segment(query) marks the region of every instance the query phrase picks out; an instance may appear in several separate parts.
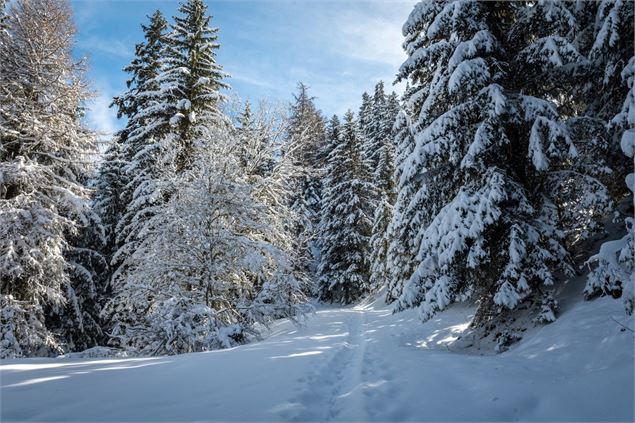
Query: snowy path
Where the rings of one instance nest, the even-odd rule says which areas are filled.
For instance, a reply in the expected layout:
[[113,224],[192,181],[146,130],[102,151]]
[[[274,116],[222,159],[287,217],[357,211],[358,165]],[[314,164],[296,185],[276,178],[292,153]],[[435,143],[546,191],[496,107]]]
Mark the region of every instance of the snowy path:
[[74,421],[175,421],[210,420],[233,421],[275,421],[532,420],[633,420],[633,335],[622,330],[606,316],[622,317],[619,301],[601,300],[577,305],[563,315],[558,324],[535,330],[516,348],[495,357],[452,353],[445,345],[464,329],[471,313],[469,308],[454,307],[439,318],[424,325],[417,322],[413,312],[392,315],[385,307],[327,308],[318,310],[305,326],[299,329],[282,321],[264,341],[228,350],[169,357],[126,359],[38,359],[3,361],[0,366],[1,386],[1,420]]

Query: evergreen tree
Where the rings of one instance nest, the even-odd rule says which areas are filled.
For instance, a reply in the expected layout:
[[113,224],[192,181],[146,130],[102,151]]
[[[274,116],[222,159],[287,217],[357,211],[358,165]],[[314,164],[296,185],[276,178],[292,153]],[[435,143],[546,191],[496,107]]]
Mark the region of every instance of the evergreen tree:
[[[213,175],[215,183],[222,181],[222,172],[211,163],[205,168],[201,152],[227,154],[227,150],[213,149],[216,135],[225,149],[230,120],[220,112],[220,103],[226,98],[218,91],[227,86],[221,80],[225,75],[215,60],[215,50],[219,47],[216,28],[209,28],[210,17],[206,15],[206,7],[201,0],[192,0],[180,5],[181,16],[174,17],[173,31],[163,39],[164,48],[159,49],[159,69],[156,76],[147,81],[159,90],[149,91],[149,103],[137,115],[142,120],[140,130],[131,132],[132,137],[141,137],[145,146],[137,156],[149,157],[148,166],[134,159],[128,169],[140,166],[147,170],[147,178],[136,188],[130,210],[143,206],[131,216],[132,228],[126,235],[125,257],[116,279],[114,298],[108,304],[107,311],[111,317],[113,344],[145,353],[172,353],[213,348],[228,343],[218,341],[219,319],[210,317],[223,304],[210,302],[210,291],[202,283],[212,286],[216,277],[210,271],[225,275],[222,282],[231,293],[241,292],[243,288],[231,284],[231,271],[219,262],[217,270],[209,269],[218,253],[200,251],[182,264],[167,257],[173,247],[173,259],[189,254],[186,246],[196,240],[204,250],[215,243],[239,254],[244,250],[238,245],[232,246],[207,237],[220,236],[216,231],[236,230],[224,226],[229,212],[216,190],[227,194],[232,206],[231,178],[227,179],[228,187],[207,185]],[[202,207],[215,197],[220,202],[206,215]],[[203,324],[204,340],[199,339],[194,325]],[[168,318],[176,325],[169,328],[160,321]],[[237,191],[235,195],[246,201],[244,195]],[[233,242],[238,243],[242,238],[234,236]],[[217,160],[208,154],[206,160]],[[152,351],[144,346],[153,344]],[[202,181],[190,180],[201,177]]]
[[[418,233],[415,239],[417,268],[403,287],[398,308],[420,305],[421,318],[427,319],[453,302],[465,298],[477,298],[479,306],[473,324],[479,326],[499,317],[530,297],[543,297],[537,320],[551,322],[556,316],[550,289],[559,279],[558,273],[572,274],[571,260],[563,241],[568,229],[558,214],[568,204],[559,198],[564,179],[585,182],[586,178],[565,175],[574,171],[570,165],[577,157],[577,151],[563,118],[567,115],[566,108],[551,101],[559,94],[548,92],[549,87],[583,59],[573,44],[574,21],[566,3],[557,1],[533,5],[499,2],[446,1],[418,4],[404,26],[408,58],[401,68],[399,79],[409,78],[413,85],[408,95],[408,107],[413,115],[412,130],[417,143],[399,172],[401,181],[416,179],[415,187],[399,187],[411,193],[408,207],[395,213],[396,219],[408,219],[395,226],[413,224],[408,217],[420,213],[417,219]],[[589,193],[588,183],[577,187],[576,199]]]
[[118,296],[124,285],[129,267],[128,262],[143,240],[142,228],[147,220],[154,215],[157,206],[163,198],[159,189],[160,169],[166,148],[161,141],[169,129],[169,116],[162,106],[165,97],[158,79],[161,72],[167,22],[159,10],[152,15],[148,25],[142,25],[145,41],[136,45],[136,56],[125,69],[130,75],[127,85],[128,91],[113,101],[119,117],[128,118],[126,126],[117,133],[102,162],[97,184],[97,197],[95,206],[105,225],[107,242],[103,253],[109,258],[111,269],[110,298],[103,310],[109,333],[114,326],[135,324],[135,314],[118,301]]
[[372,171],[373,169],[370,164],[371,163],[369,155],[372,155],[373,135],[373,126],[375,118],[374,114],[373,99],[366,91],[362,95],[362,101],[358,115],[359,135],[362,141],[364,159],[368,164],[370,170]]
[[[415,195],[421,192],[422,181],[418,176],[418,168],[412,167],[405,168],[406,160],[413,151],[415,144],[411,121],[407,110],[402,110],[397,117],[395,124],[395,164],[394,177],[396,197],[391,220],[387,229],[387,235],[388,243],[386,263],[387,278],[386,301],[391,303],[400,296],[405,283],[413,273],[416,266],[417,245],[419,241],[417,231],[422,221],[422,217],[430,203],[424,203],[426,197],[422,195]],[[406,90],[406,99],[410,90]]]
[[219,104],[226,98],[219,90],[229,87],[222,81],[227,75],[216,61],[216,51],[220,46],[217,40],[218,28],[210,27],[211,16],[207,14],[207,7],[202,0],[188,0],[179,7],[180,16],[175,16],[172,31],[167,37],[162,72],[157,79],[166,96],[160,106],[171,116],[169,122],[172,128],[169,140],[176,148],[175,164],[177,173],[186,170],[195,139],[207,138],[206,133],[210,128],[209,124],[228,124],[226,118],[219,109]]
[[319,280],[320,296],[322,300],[347,304],[357,300],[370,290],[368,253],[372,219],[368,214],[369,204],[373,194],[373,187],[369,182],[368,168],[363,161],[359,130],[353,115],[349,110],[341,127],[337,130],[337,121],[332,119],[329,131],[331,137],[338,137],[338,144],[330,153],[327,164],[327,172],[322,210],[322,223],[320,229],[322,248],[319,269]]
[[366,161],[372,172],[376,173],[379,167],[380,153],[387,138],[391,138],[392,126],[392,122],[388,123],[388,116],[386,116],[387,100],[384,90],[384,85],[382,80],[375,87],[374,93],[371,104],[371,115],[368,129],[368,133],[364,142],[363,148]]
[[[103,303],[108,294],[108,265],[106,257],[102,254],[105,244],[105,230],[99,217],[92,207],[94,201],[89,201],[85,207],[91,207],[92,211],[86,214],[86,220],[82,222],[80,229],[76,235],[69,237],[69,242],[73,247],[66,252],[65,256],[71,267],[69,274],[71,281],[71,286],[67,288],[67,295],[70,300],[65,308],[52,317],[50,326],[54,327],[56,332],[60,333],[65,344],[64,351],[81,351],[104,343],[106,338],[103,328],[104,324],[101,314]],[[92,188],[91,184],[94,174],[91,169],[90,174],[87,170],[80,181],[84,186]]]
[[295,167],[302,170],[296,179],[289,182],[293,185],[290,201],[292,209],[301,219],[295,229],[298,247],[302,257],[298,263],[303,271],[314,275],[319,247],[316,243],[316,235],[321,205],[323,171],[325,160],[324,154],[325,148],[324,122],[320,112],[316,107],[306,85],[298,83],[298,93],[294,95],[294,101],[291,107],[287,133],[286,151]]
[[561,119],[566,122],[566,134],[575,148],[575,158],[549,167],[550,171],[542,174],[545,178],[542,185],[558,210],[558,227],[563,231],[565,242],[571,252],[587,246],[582,242],[601,229],[601,220],[612,208],[611,199],[606,184],[610,184],[614,171],[611,156],[611,149],[602,120],[590,113],[584,99],[579,96],[580,87],[588,84],[587,72],[588,60],[584,55],[590,31],[586,28],[590,15],[582,11],[597,6],[592,2],[575,4],[561,1],[538,3],[535,8],[524,6],[519,9],[510,34],[507,38],[510,49],[516,51],[512,66],[512,74],[524,74],[526,79],[522,85],[523,92],[551,102]]
[[[127,177],[125,173],[125,163],[122,152],[122,145],[118,142],[111,142],[102,156],[102,161],[99,166],[98,173],[95,182],[95,199],[93,208],[99,216],[104,229],[104,244],[100,250],[109,265],[113,255],[117,250],[118,246],[117,239],[117,227],[125,213],[126,205],[123,201],[123,194]],[[106,271],[108,280],[110,277],[112,267],[108,266]]]
[[99,221],[91,212],[89,205],[89,192],[85,184],[95,150],[95,135],[80,124],[82,104],[89,96],[83,81],[84,65],[72,58],[72,44],[75,31],[71,19],[70,6],[65,2],[49,0],[23,0],[12,3],[0,40],[0,239],[0,271],[2,311],[0,321],[0,350],[3,357],[55,354],[70,348],[81,348],[93,344],[99,336],[96,321],[94,277],[84,253],[92,256],[94,252],[77,248],[78,234],[93,226],[99,232]]
[[[619,1],[612,2],[604,1],[598,4],[594,26],[594,33],[593,43],[589,53],[590,63],[591,88],[587,93],[589,105],[587,113],[606,124],[606,137],[608,141],[608,164],[611,170],[611,179],[617,182],[625,179],[627,183],[610,186],[617,201],[625,203],[626,219],[625,217],[626,234],[620,239],[606,242],[600,247],[600,251],[589,259],[586,263],[596,262],[599,264],[589,274],[584,292],[585,298],[589,299],[604,295],[611,295],[616,298],[623,297],[627,313],[632,314],[635,302],[635,283],[633,258],[635,254],[635,223],[633,219],[633,192],[635,188],[633,169],[635,165],[633,161],[635,138],[635,96],[634,92],[635,68],[635,58],[633,54],[634,31],[633,16],[634,12],[632,3]],[[621,103],[621,111],[614,108]],[[601,95],[594,95],[591,89]],[[630,159],[624,161],[624,155]]]
[[377,109],[379,125],[378,125],[381,143],[377,152],[378,159],[373,178],[378,196],[378,204],[375,208],[371,240],[370,238],[371,287],[376,288],[384,286],[389,279],[388,263],[389,235],[388,227],[392,218],[395,201],[395,190],[393,177],[394,173],[394,137],[393,126],[398,110],[398,103],[394,93],[384,101],[383,108]]
[[245,168],[245,172],[249,175],[256,175],[263,178],[272,172],[274,165],[275,146],[270,138],[272,134],[278,126],[275,117],[269,117],[265,115],[265,104],[260,104],[260,109],[257,116],[253,116],[250,103],[247,101],[244,109],[239,118],[238,138],[241,160],[241,166]]

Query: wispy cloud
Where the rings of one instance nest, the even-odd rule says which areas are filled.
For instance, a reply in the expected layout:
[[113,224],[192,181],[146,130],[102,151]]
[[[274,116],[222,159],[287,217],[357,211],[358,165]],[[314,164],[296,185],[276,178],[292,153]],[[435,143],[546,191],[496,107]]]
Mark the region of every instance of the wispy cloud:
[[87,104],[88,112],[87,110],[86,121],[87,126],[96,131],[100,138],[110,138],[121,126],[121,125],[116,116],[116,111],[108,106],[112,103],[112,95],[110,90],[104,84],[100,84],[97,95],[94,99]]
[[260,88],[271,89],[275,89],[276,85],[271,81],[265,79],[261,76],[249,75],[240,71],[236,72],[229,71],[231,77],[227,80],[231,84],[232,80],[240,81],[250,85],[255,86]]
[[[361,95],[364,91],[371,91],[380,79],[385,81],[388,89],[405,57],[401,47],[402,42],[401,27],[417,0],[207,0],[216,25],[220,27],[221,48],[217,60],[231,76],[227,81],[239,96],[254,99],[265,97],[282,101],[289,101],[298,81],[306,83],[326,114],[341,113],[350,108],[355,110],[359,107]],[[126,77],[121,70],[134,54],[134,43],[143,39],[139,24],[148,21],[146,17],[153,9],[160,8],[168,16],[175,14],[176,2],[172,0],[121,1],[113,0],[71,0],[77,13],[80,32],[78,39],[78,53],[91,55],[91,76],[112,89],[108,90],[101,89],[102,95],[91,104],[90,125],[110,134],[118,125],[114,111],[107,108],[111,95],[123,91]],[[122,13],[123,2],[127,13]],[[399,93],[401,87],[394,87]]]
[[133,50],[130,42],[125,42],[119,39],[110,39],[94,36],[89,36],[91,37],[81,39],[77,44],[78,47],[89,53],[94,52],[99,52],[99,53],[120,58],[130,58],[133,54]]
[[339,15],[335,24],[339,31],[331,33],[329,39],[329,48],[339,54],[363,61],[370,61],[393,66],[397,66],[403,62],[405,55],[401,47],[402,40],[401,31],[403,17],[392,19],[358,12]]

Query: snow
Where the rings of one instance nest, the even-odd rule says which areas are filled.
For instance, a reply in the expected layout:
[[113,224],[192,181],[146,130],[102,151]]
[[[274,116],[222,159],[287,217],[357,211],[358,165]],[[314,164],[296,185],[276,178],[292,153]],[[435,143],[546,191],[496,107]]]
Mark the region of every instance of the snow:
[[634,323],[623,314],[621,302],[606,297],[590,302],[579,301],[580,291],[563,303],[562,314],[553,325],[529,327],[522,341],[501,354],[492,354],[490,349],[461,349],[452,344],[466,329],[475,309],[456,304],[423,325],[419,322],[414,309],[395,314],[381,301],[350,308],[320,308],[301,329],[284,320],[277,323],[263,341],[226,350],[166,357],[138,358],[76,358],[3,360],[0,366],[2,403],[0,420],[53,421],[299,421],[455,421],[568,420],[633,421],[633,410],[633,333],[621,327],[618,322],[632,329]]

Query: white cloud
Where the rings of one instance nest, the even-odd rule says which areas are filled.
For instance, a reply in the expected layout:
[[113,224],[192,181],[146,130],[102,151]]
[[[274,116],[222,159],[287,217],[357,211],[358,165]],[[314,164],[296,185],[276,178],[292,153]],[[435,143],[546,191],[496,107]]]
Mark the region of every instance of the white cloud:
[[[276,85],[271,81],[265,79],[261,76],[249,75],[240,71],[237,72],[229,70],[230,76],[227,82],[231,83],[232,80],[240,81],[248,84],[262,88],[271,89],[275,89]],[[230,69],[227,66],[226,69]]]
[[86,125],[100,134],[100,138],[108,138],[118,130],[120,126],[117,119],[115,110],[109,107],[112,101],[112,97],[109,92],[109,90],[100,90],[98,94],[87,106]]
[[400,25],[382,18],[371,18],[360,22],[356,20],[348,23],[342,23],[342,29],[340,34],[335,39],[340,41],[331,45],[337,48],[340,53],[359,60],[373,61],[390,65],[397,65],[404,61],[405,55],[401,48],[402,37],[399,29]]
[[354,8],[327,16],[329,27],[337,29],[329,33],[329,46],[339,54],[358,60],[375,62],[391,66],[396,69],[406,58],[401,46],[403,39],[401,32],[402,26],[416,1],[412,0],[405,0],[401,1],[381,1],[369,2],[362,7]]
[[407,57],[402,48],[402,27],[417,0],[362,0],[343,3],[328,2],[331,6],[326,8],[322,7],[311,10],[310,17],[305,16],[308,24],[303,33],[309,33],[316,49],[324,48],[335,61],[327,64],[326,68],[337,72],[322,72],[324,68],[318,67],[309,71],[300,64],[298,69],[291,67],[290,73],[310,86],[317,97],[318,105],[329,113],[341,114],[349,108],[356,112],[361,103],[361,96],[364,91],[372,92],[376,83],[381,80],[385,81],[387,91],[395,91],[399,94],[403,93],[405,83],[392,85],[399,67]]
[[130,47],[131,43],[116,39],[107,39],[95,36],[91,36],[78,42],[77,46],[82,49],[86,50],[89,52],[100,52],[112,56],[123,58],[128,58],[132,56],[133,52]]

